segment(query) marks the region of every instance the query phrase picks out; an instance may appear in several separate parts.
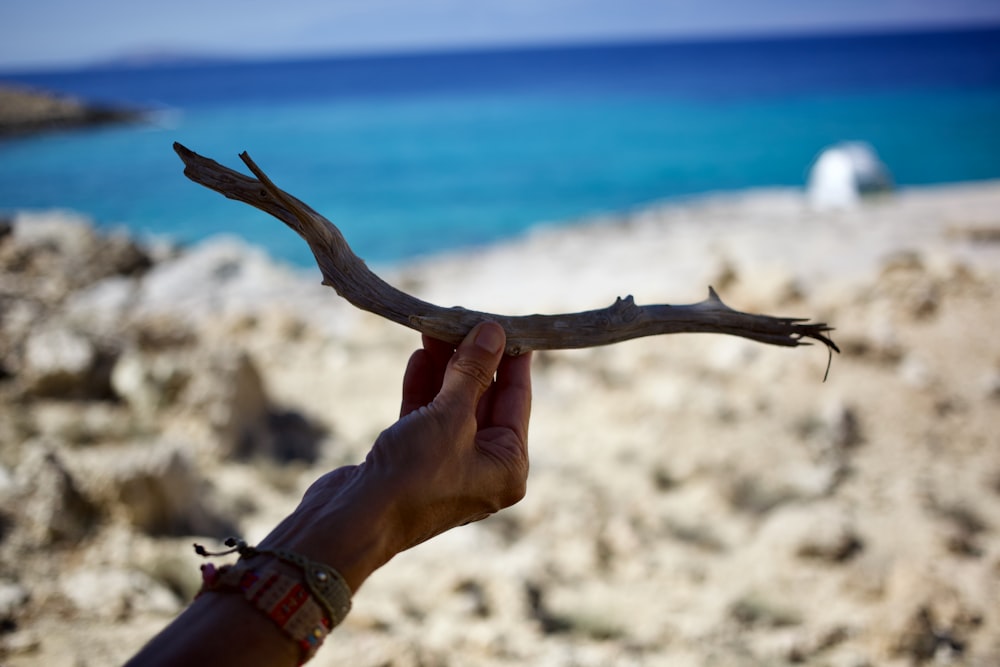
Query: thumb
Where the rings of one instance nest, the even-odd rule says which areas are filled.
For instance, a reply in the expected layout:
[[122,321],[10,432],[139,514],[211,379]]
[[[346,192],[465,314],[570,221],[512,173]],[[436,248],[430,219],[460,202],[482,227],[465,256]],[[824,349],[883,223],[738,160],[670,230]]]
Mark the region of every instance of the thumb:
[[506,339],[504,329],[496,322],[483,322],[472,329],[458,347],[446,369],[439,398],[448,404],[457,404],[471,410],[475,408],[479,400],[492,383],[502,355]]

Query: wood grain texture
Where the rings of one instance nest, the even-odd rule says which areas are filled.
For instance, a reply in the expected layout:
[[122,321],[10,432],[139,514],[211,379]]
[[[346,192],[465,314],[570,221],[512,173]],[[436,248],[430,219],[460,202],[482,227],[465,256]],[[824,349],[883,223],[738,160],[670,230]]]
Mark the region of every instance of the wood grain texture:
[[605,309],[563,314],[511,316],[471,310],[460,307],[445,308],[427,302],[399,290],[381,279],[353,252],[338,228],[303,202],[277,187],[245,152],[240,157],[256,178],[248,177],[175,143],[174,148],[184,163],[186,177],[229,198],[247,203],[281,220],[307,242],[323,276],[323,282],[356,307],[455,345],[479,322],[492,319],[504,327],[507,337],[506,353],[515,355],[530,351],[595,347],[647,336],[677,333],[709,333],[730,334],[778,346],[799,346],[817,340],[831,351],[840,351],[827,334],[833,329],[824,323],[811,323],[804,319],[743,313],[726,306],[711,287],[706,300],[688,305],[636,305],[632,297],[619,298]]

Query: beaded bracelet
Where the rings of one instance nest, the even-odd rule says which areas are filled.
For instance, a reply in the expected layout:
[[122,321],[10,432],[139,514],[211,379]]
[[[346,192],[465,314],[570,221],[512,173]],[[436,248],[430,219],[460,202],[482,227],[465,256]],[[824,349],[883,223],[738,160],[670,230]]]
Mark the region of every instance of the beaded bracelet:
[[[232,548],[227,551],[211,553],[198,544],[194,545],[196,553],[205,557],[239,553],[241,559],[236,565],[227,565],[217,568],[211,563],[201,566],[203,583],[198,595],[207,592],[240,592],[300,646],[300,665],[308,661],[315,653],[331,630],[345,618],[351,607],[351,591],[343,577],[334,569],[290,551],[254,548],[235,538],[228,538],[224,544]],[[248,562],[259,556],[271,556],[272,560],[252,568]]]

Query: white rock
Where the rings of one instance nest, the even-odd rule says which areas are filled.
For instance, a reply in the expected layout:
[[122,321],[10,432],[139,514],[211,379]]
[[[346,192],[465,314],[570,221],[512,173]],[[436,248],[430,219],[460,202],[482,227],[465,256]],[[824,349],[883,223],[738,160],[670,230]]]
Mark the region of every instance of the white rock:
[[262,250],[232,237],[216,237],[203,242],[175,259],[158,265],[145,275],[141,282],[134,312],[137,318],[164,315],[180,318],[186,323],[196,325],[244,315],[259,316],[262,305],[279,306],[288,312],[296,314],[321,331],[341,332],[359,317],[358,311],[337,298],[331,289],[320,286],[318,274],[310,273],[308,277],[269,258]]
[[112,276],[69,295],[65,303],[65,313],[70,322],[87,330],[105,333],[112,333],[120,326],[136,292],[136,284],[134,280],[119,276]]
[[28,591],[22,586],[16,582],[4,581],[0,583],[0,619],[9,619],[15,616],[20,608],[24,606],[29,597]]
[[907,385],[916,389],[925,389],[931,386],[935,380],[935,374],[926,362],[910,354],[900,362],[898,369],[898,373],[901,380]]
[[175,614],[181,606],[175,595],[151,577],[138,571],[103,569],[81,569],[64,578],[61,584],[62,593],[83,613],[105,619],[119,619],[136,612],[149,612],[167,615]]
[[199,471],[184,444],[165,441],[155,441],[129,445],[82,449],[66,454],[66,466],[80,482],[81,491],[107,515],[119,517],[138,530],[154,534],[210,534],[220,527],[220,523],[207,499],[207,490]]
[[89,249],[97,243],[97,237],[90,219],[77,213],[69,211],[46,211],[41,213],[31,212],[19,212],[13,230],[14,239],[19,245],[30,248],[47,247],[57,248],[65,254]]
[[824,149],[811,168],[807,187],[809,200],[812,207],[820,210],[853,208],[859,204],[863,194],[871,192],[890,190],[892,186],[892,179],[888,169],[871,146],[862,142],[845,142]]
[[18,532],[26,543],[37,545],[46,545],[58,542],[72,542],[80,539],[88,533],[96,522],[96,510],[80,492],[74,479],[59,456],[45,444],[34,443],[26,446],[26,450],[21,462],[15,471],[15,486],[19,495],[18,504]]
[[84,382],[95,362],[96,352],[90,341],[85,337],[66,328],[56,327],[38,332],[28,337],[25,355],[25,373],[29,389],[37,393],[46,394],[64,394],[73,393],[75,388]]
[[0,464],[0,497],[3,497],[12,492],[15,488],[14,480],[12,475],[8,468],[2,464]]
[[129,349],[120,356],[111,372],[111,385],[116,394],[125,400],[140,420],[151,420],[158,411],[172,403],[179,388],[187,382],[191,372],[190,363],[185,364],[183,353],[163,354],[146,354],[134,349]]

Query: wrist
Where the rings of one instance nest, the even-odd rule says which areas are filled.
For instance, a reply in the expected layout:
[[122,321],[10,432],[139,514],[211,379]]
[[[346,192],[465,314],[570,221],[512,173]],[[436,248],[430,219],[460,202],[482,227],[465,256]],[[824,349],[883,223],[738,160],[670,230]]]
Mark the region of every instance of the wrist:
[[311,501],[312,488],[297,509],[261,542],[260,547],[288,550],[333,568],[342,575],[352,592],[356,592],[369,575],[386,563],[404,547],[400,539],[402,533],[394,503],[383,486],[370,480],[364,465],[355,468],[349,480],[339,486],[334,493],[325,496],[320,504]]

